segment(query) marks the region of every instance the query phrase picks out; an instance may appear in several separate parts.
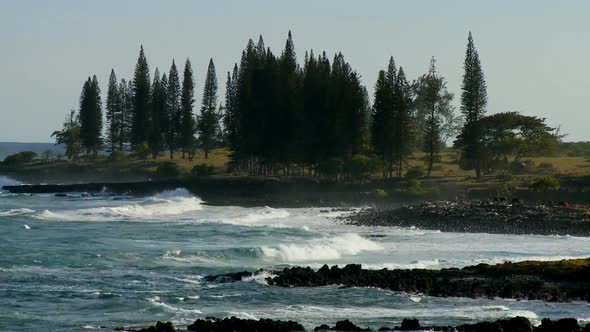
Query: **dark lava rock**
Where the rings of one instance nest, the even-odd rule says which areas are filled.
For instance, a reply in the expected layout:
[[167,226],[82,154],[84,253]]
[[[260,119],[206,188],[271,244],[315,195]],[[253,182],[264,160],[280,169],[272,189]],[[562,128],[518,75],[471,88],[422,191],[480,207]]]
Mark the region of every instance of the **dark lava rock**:
[[577,320],[572,318],[565,318],[567,319],[562,319],[555,321],[550,320],[552,319],[543,319],[541,324],[539,327],[535,328],[535,332],[576,332],[580,331],[580,329]]
[[371,329],[369,328],[364,329],[357,326],[348,320],[343,320],[345,321],[340,321],[336,322],[335,326],[332,328],[325,324],[323,324],[315,328],[314,327],[314,331],[333,331],[346,332],[367,331],[371,331]]
[[527,318],[521,317],[514,317],[514,318],[503,320],[499,320],[495,322],[485,322],[474,324],[468,324],[457,327],[458,331],[463,332],[533,332],[533,328],[530,322]]
[[243,271],[241,272],[232,273],[217,275],[210,275],[205,277],[204,279],[209,282],[226,283],[228,283],[240,281],[245,277],[249,277],[253,275],[253,272]]
[[153,326],[136,331],[139,332],[176,332],[175,328],[171,322],[167,322],[165,323],[158,321],[155,326]]
[[412,319],[404,318],[401,324],[401,326],[400,330],[403,331],[412,331],[419,330],[420,328],[420,324],[418,319]]
[[197,320],[186,328],[188,331],[207,332],[284,332],[305,331],[304,327],[299,323],[292,321],[283,321],[267,319],[253,320],[240,319],[235,317],[230,317],[232,318],[218,319]]
[[294,267],[275,272],[276,278],[266,280],[269,284],[286,287],[314,287],[334,285],[342,285],[346,287],[373,287],[402,292],[421,293],[431,296],[446,297],[493,297],[560,302],[575,301],[590,301],[590,259],[579,259],[548,262],[534,262],[506,263],[493,265],[481,264],[460,269],[452,268],[437,270],[416,269],[412,270],[366,270],[355,264],[348,265],[343,268],[336,266],[329,267],[325,265],[317,271],[307,267]]
[[353,224],[368,226],[384,226],[413,227],[451,232],[456,232],[512,234],[565,235],[590,236],[590,222],[583,212],[565,203],[557,205],[543,203],[535,204],[526,204],[520,201],[509,202],[497,200],[495,201],[444,201],[426,202],[419,204],[391,209],[368,209],[342,218]]

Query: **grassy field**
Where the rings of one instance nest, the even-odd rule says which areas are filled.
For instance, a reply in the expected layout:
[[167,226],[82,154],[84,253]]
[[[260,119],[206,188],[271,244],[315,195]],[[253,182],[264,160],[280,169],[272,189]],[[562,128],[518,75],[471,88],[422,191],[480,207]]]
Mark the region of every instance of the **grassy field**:
[[[168,162],[173,162],[178,165],[182,173],[189,173],[195,165],[205,164],[213,167],[216,176],[230,176],[227,172],[227,164],[230,160],[230,149],[216,149],[209,154],[209,158],[205,159],[203,152],[198,152],[192,160],[182,158],[182,154],[177,152],[171,161],[169,155],[161,155],[156,159],[148,158],[143,160],[129,157],[118,161],[111,161],[105,156],[100,156],[95,159],[80,158],[74,161],[53,161],[49,162],[39,161],[26,165],[21,172],[42,179],[46,177],[51,183],[51,176],[57,176],[66,180],[70,176],[74,178],[77,176],[82,177],[76,181],[88,181],[87,178],[94,176],[99,180],[106,181],[137,181],[150,178],[161,163]],[[563,176],[585,176],[590,175],[590,157],[562,157],[539,157],[526,159],[528,166],[526,171],[513,175],[516,186],[544,175]],[[436,163],[431,178],[422,180],[428,183],[443,183],[475,186],[493,184],[502,180],[498,174],[485,176],[481,179],[475,179],[474,171],[461,169],[457,162],[459,155],[452,151],[447,151],[440,154],[440,161]],[[416,167],[425,168],[424,153],[418,152],[411,157],[408,163],[407,168]],[[381,172],[377,172],[370,177],[376,180],[381,178]]]

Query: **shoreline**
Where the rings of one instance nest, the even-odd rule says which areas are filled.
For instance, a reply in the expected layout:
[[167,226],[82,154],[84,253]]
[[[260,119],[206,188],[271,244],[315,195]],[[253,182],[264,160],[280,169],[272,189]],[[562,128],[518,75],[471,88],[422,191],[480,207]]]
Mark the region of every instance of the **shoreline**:
[[[554,261],[527,261],[515,263],[508,262],[494,265],[482,264],[460,268],[446,268],[439,270],[415,269],[389,269],[374,270],[362,269],[361,265],[349,264],[342,268],[325,265],[317,271],[307,267],[287,267],[280,271],[271,271],[273,276],[266,279],[270,286],[289,287],[318,287],[336,285],[343,287],[373,287],[397,292],[416,293],[437,297],[494,298],[500,298],[520,300],[539,300],[549,302],[564,302],[581,301],[590,302],[590,258]],[[205,281],[217,283],[239,282],[245,277],[252,276],[256,273],[246,271],[205,277]]]
[[560,202],[556,204],[552,202],[525,203],[519,200],[510,202],[492,201],[465,200],[463,201],[435,201],[386,209],[374,208],[367,209],[341,219],[353,225],[416,228],[428,230],[438,230],[444,232],[479,233],[526,235],[590,236],[590,213],[571,206],[566,202]]
[[[315,327],[313,331],[411,331],[417,332],[424,331],[457,332],[590,332],[590,323],[582,328],[575,318],[565,318],[553,320],[544,317],[539,326],[534,326],[528,318],[517,316],[515,317],[455,326],[422,326],[419,320],[414,318],[404,318],[399,325],[392,327],[384,326],[376,330],[361,327],[356,325],[348,319],[337,321],[334,325],[322,324]],[[128,328],[115,328],[116,331],[139,332],[169,332],[184,331],[207,332],[232,332],[236,331],[249,332],[291,332],[308,331],[300,323],[291,320],[287,321],[267,319],[242,319],[233,317],[221,319],[210,317],[203,319],[198,319],[184,329],[176,329],[172,323],[159,321],[153,326],[138,329]]]

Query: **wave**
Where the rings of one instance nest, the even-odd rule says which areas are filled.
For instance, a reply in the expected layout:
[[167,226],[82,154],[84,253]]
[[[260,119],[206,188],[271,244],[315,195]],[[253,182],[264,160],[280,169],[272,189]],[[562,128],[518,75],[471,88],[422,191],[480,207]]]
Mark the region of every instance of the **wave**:
[[21,185],[22,183],[18,181],[8,177],[4,176],[0,176],[0,192],[4,192],[5,191],[1,188],[4,186],[17,185]]
[[162,302],[159,296],[155,296],[153,297],[148,299],[148,302],[157,307],[163,308],[163,309],[172,313],[183,315],[189,314],[190,315],[198,314],[202,314],[202,311],[195,309],[186,309],[178,307],[175,307],[164,302]]
[[151,197],[142,202],[135,204],[116,206],[79,209],[75,210],[55,211],[46,210],[35,215],[36,218],[44,220],[75,221],[101,221],[161,219],[167,217],[181,215],[190,212],[201,210],[203,201],[189,193],[186,189],[177,189],[170,191],[166,191]]
[[[247,213],[247,214],[230,218],[224,218],[220,219],[220,222],[225,223],[244,226],[268,226],[268,223],[264,223],[267,221],[286,218],[290,216],[290,212],[280,209],[272,208],[267,206],[262,208],[256,208],[255,211]],[[274,224],[274,226],[280,227],[281,225]]]
[[286,262],[299,262],[323,260],[333,260],[342,258],[344,256],[356,255],[365,251],[376,251],[384,249],[380,244],[352,233],[348,233],[340,236],[329,238],[325,238],[318,240],[314,240],[302,245],[298,244],[281,244],[275,248],[264,246],[260,248],[264,256],[269,259],[279,260]]
[[0,217],[11,216],[21,215],[28,214],[32,214],[36,212],[37,211],[26,208],[18,208],[16,209],[12,209],[5,211],[0,211]]
[[288,314],[311,319],[320,319],[325,317],[340,318],[350,318],[361,317],[365,319],[386,317],[391,318],[399,318],[414,317],[425,320],[437,320],[441,318],[456,318],[474,320],[478,321],[485,320],[491,320],[515,317],[517,316],[526,317],[534,323],[539,323],[539,317],[535,312],[527,310],[512,309],[504,305],[458,305],[452,308],[422,308],[418,307],[405,309],[378,307],[355,307],[323,306],[301,305],[291,305],[284,308],[277,309],[276,315]]
[[242,278],[242,280],[247,282],[249,281],[253,281],[263,285],[268,285],[267,279],[270,278],[274,278],[278,275],[271,273],[273,272],[265,271],[261,271],[249,277]]

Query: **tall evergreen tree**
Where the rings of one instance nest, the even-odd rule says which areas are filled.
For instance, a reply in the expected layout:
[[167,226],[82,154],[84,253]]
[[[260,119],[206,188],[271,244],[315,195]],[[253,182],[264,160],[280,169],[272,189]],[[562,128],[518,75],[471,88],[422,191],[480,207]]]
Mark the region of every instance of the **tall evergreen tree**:
[[95,158],[98,152],[102,147],[102,104],[100,95],[100,91],[97,78],[94,75],[91,79],[90,76],[84,85],[80,101],[80,109],[79,113],[80,117],[80,137],[82,146],[86,149],[87,153],[92,153]]
[[133,88],[131,80],[128,82],[122,78],[118,86],[120,101],[120,111],[118,115],[119,131],[117,135],[117,143],[120,150],[124,149],[125,144],[130,142],[131,130],[133,123]]
[[180,81],[175,61],[173,60],[169,71],[167,89],[166,97],[167,115],[166,119],[167,119],[164,131],[164,136],[170,156],[170,160],[174,158],[174,151],[179,147],[180,125],[180,115],[181,109],[180,98],[181,94]]
[[301,85],[301,78],[297,62],[295,48],[291,31],[289,31],[284,49],[279,60],[279,81],[277,101],[281,104],[273,113],[279,112],[276,123],[271,124],[275,131],[273,139],[278,143],[277,156],[281,162],[288,162],[297,160],[301,160],[303,151],[302,111],[301,94],[300,83]]
[[185,159],[185,153],[188,153],[191,159],[194,152],[195,132],[195,122],[193,109],[194,99],[194,87],[195,89],[193,74],[190,61],[187,59],[184,69],[182,89],[181,100],[180,131],[180,140],[182,151],[182,158]]
[[378,75],[377,81],[374,94],[374,102],[372,112],[372,116],[371,137],[372,145],[375,151],[381,157],[383,168],[383,177],[387,178],[392,176],[393,164],[393,143],[394,145],[393,128],[393,88],[386,72],[381,70]]
[[402,67],[400,67],[397,76],[396,83],[394,87],[393,100],[394,139],[393,154],[397,162],[396,166],[398,178],[402,176],[403,167],[414,148],[413,135],[412,95],[410,87]]
[[479,120],[484,116],[487,103],[487,89],[484,75],[477,50],[476,51],[471,31],[469,34],[464,66],[464,72],[461,97],[461,111],[465,120],[465,124],[457,142],[458,147],[462,148],[462,157],[461,163],[464,168],[475,169],[477,178],[481,177],[483,153],[481,146],[482,129],[479,125]]
[[122,97],[120,94],[117,78],[114,70],[112,70],[110,75],[107,93],[106,108],[106,116],[108,128],[108,142],[110,145],[111,153],[115,151],[119,138],[119,134],[121,130],[122,123],[120,122],[122,109]]
[[164,129],[167,123],[166,96],[166,77],[160,78],[159,70],[156,69],[151,91],[151,123],[149,139],[149,147],[152,154],[152,158],[156,159],[159,154],[164,148],[163,135],[164,137]]
[[438,158],[440,149],[440,126],[441,122],[437,107],[437,103],[440,98],[440,94],[443,87],[436,71],[436,60],[432,57],[427,77],[426,93],[425,100],[430,110],[425,130],[424,141],[424,145],[427,155],[427,172],[429,177],[431,175],[434,163]]
[[[215,68],[213,61],[213,59],[210,59],[203,90],[202,103],[200,114],[197,121],[197,130],[199,143],[205,154],[205,159],[208,159],[209,152],[211,151],[214,146],[219,135],[219,119],[217,111],[216,113],[217,101],[217,94],[218,86]],[[231,87],[231,79],[229,83]]]
[[144,52],[143,46],[141,46],[139,57],[135,69],[133,81],[133,119],[131,131],[131,142],[135,151],[143,150],[144,146],[147,142],[149,138],[150,120],[150,78],[149,67]]

